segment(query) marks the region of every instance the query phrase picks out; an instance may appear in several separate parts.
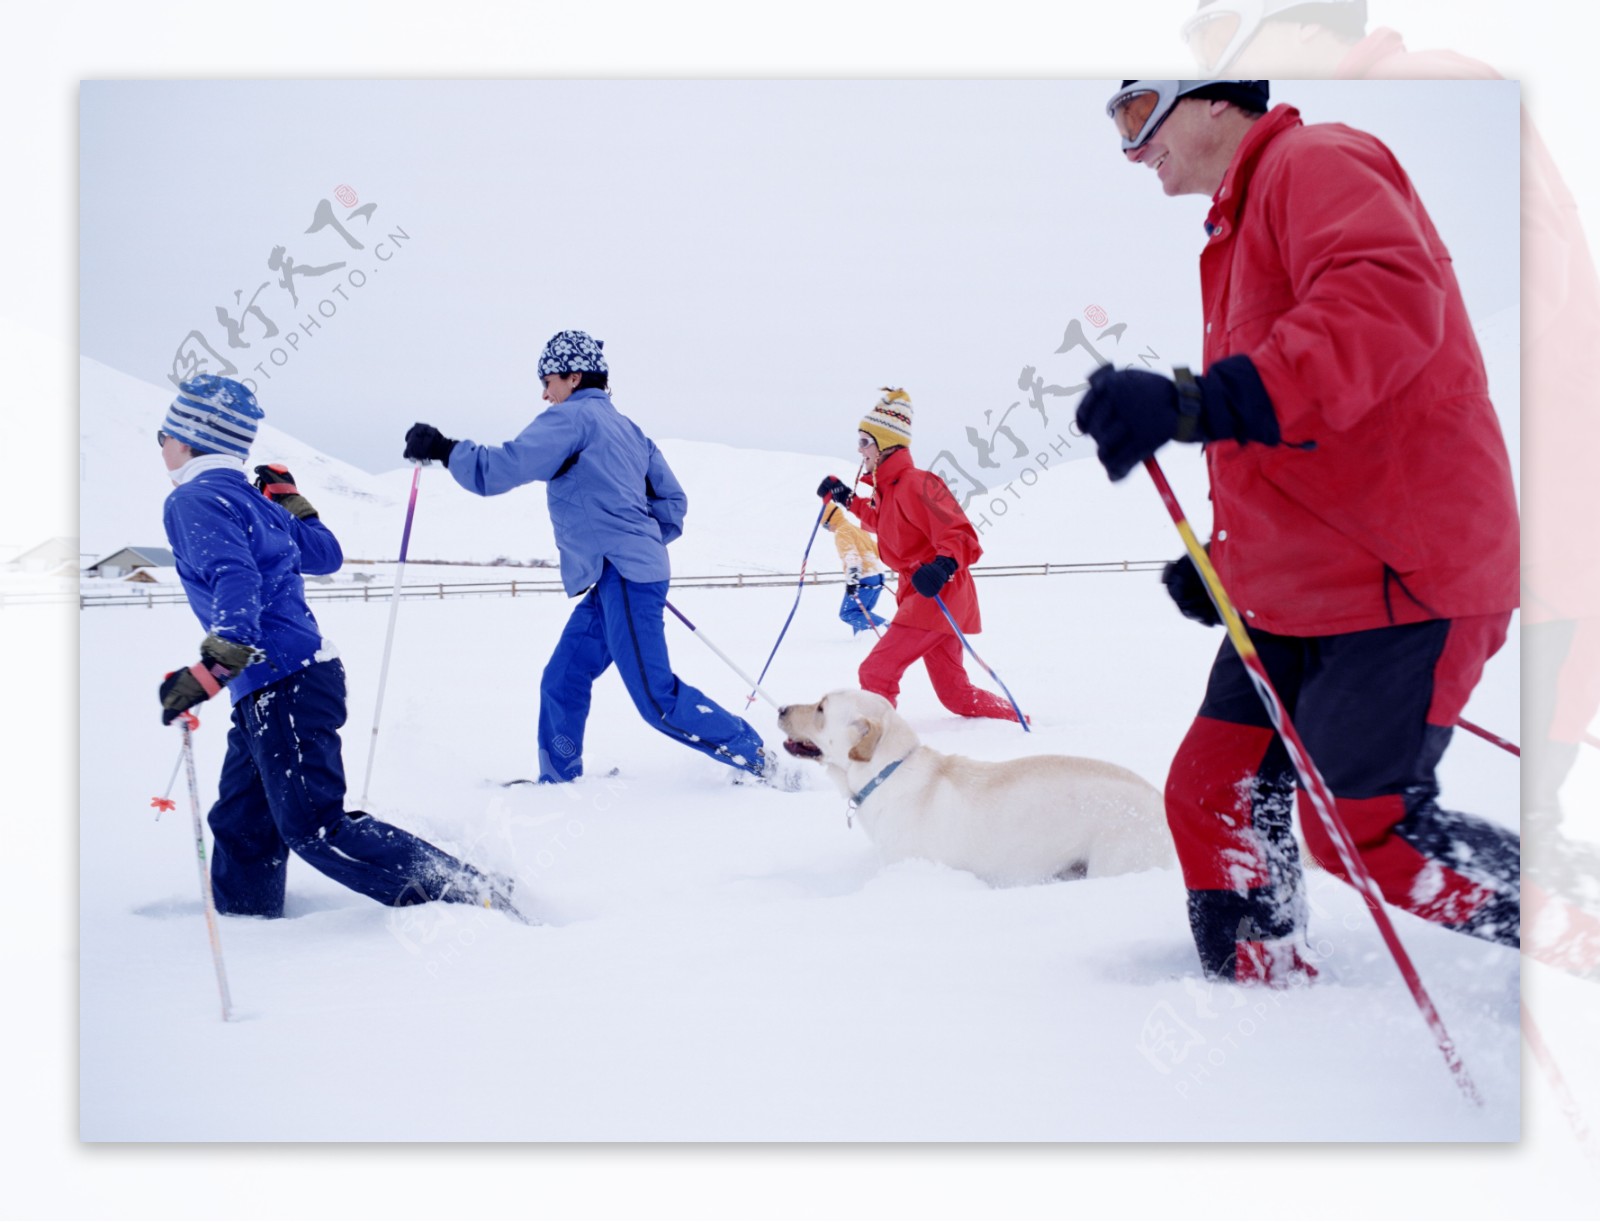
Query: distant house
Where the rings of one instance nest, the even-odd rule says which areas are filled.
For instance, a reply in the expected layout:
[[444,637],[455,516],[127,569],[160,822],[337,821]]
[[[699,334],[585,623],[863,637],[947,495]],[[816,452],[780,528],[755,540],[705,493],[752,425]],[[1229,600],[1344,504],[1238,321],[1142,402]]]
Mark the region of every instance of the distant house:
[[79,557],[77,539],[68,537],[53,537],[45,542],[20,554],[4,566],[7,570],[34,573],[71,573],[76,571]]
[[121,549],[89,566],[84,572],[89,575],[113,578],[125,577],[141,569],[175,567],[175,557],[169,548],[148,546],[129,547]]

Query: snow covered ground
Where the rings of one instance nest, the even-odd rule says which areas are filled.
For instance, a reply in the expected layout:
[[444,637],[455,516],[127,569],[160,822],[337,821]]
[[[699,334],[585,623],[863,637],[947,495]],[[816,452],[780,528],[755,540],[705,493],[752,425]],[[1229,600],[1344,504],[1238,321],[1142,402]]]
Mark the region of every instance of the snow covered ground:
[[[534,929],[457,907],[387,910],[293,864],[287,920],[221,923],[238,1021],[219,1023],[184,803],[156,822],[149,800],[165,786],[178,746],[153,703],[154,676],[192,655],[199,633],[187,607],[88,609],[81,614],[81,1137],[91,1141],[311,1140],[1118,1141],[1170,1140],[1508,1141],[1519,1136],[1518,956],[1396,915],[1395,919],[1487,1103],[1465,1105],[1354,892],[1320,874],[1311,883],[1323,978],[1312,990],[1267,994],[1206,985],[1197,970],[1177,871],[999,891],[931,862],[884,866],[818,769],[798,793],[732,786],[725,771],[647,728],[612,674],[597,685],[584,783],[565,789],[498,786],[532,771],[537,677],[570,606],[562,596],[406,602],[400,612],[369,809],[519,880],[519,899],[545,923]],[[1034,718],[1035,732],[946,716],[917,670],[901,707],[926,741],[944,751],[996,759],[1049,751],[1108,758],[1158,782],[1193,712],[1219,635],[1179,619],[1152,573],[986,579],[979,584],[988,630],[973,642]],[[831,460],[665,442],[692,502],[677,568],[797,567],[816,508],[812,490]],[[1178,542],[1143,477],[1113,487],[1088,461],[1048,471],[984,532],[994,562],[1148,559],[1172,555]],[[765,684],[781,700],[808,700],[852,681],[867,646],[836,621],[837,587],[808,589]],[[480,547],[465,515],[494,519],[495,543],[537,553],[549,528],[538,499],[476,501],[437,471],[424,474],[413,550]],[[355,805],[364,768],[389,608],[379,601],[315,605],[352,676],[346,758]],[[756,671],[794,599],[782,589],[682,590],[673,599],[724,651]],[[350,553],[398,538],[407,472],[364,478],[397,491],[385,505],[359,479],[319,486],[320,463],[271,436],[283,453]],[[1445,796],[1496,819],[1516,821],[1517,767],[1497,750],[1463,736],[1445,760]],[[731,707],[743,708],[741,681],[676,623],[667,629],[679,672]],[[1484,725],[1516,726],[1516,657],[1497,658],[1467,714]],[[225,709],[207,706],[196,738],[203,803],[212,792],[225,742]],[[1203,532],[1203,480],[1191,453],[1167,464]],[[115,510],[85,480],[84,530]],[[749,716],[777,744],[772,711],[758,702]],[[832,568],[831,544],[819,538],[812,562]]]

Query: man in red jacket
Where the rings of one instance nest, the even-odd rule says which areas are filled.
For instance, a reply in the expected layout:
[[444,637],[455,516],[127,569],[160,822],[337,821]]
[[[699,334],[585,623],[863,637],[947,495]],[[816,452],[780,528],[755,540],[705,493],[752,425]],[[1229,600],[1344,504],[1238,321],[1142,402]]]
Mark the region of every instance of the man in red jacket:
[[[1405,172],[1377,139],[1339,124],[1304,126],[1293,107],[1268,105],[1266,80],[1125,81],[1108,106],[1129,161],[1155,171],[1166,194],[1212,197],[1201,261],[1206,373],[1200,377],[1098,368],[1076,416],[1114,481],[1172,439],[1204,442],[1213,498],[1212,559],[1373,877],[1389,902],[1443,925],[1512,946],[1520,940],[1518,837],[1503,827],[1439,807],[1436,766],[1485,663],[1502,644],[1518,597],[1518,525],[1509,461],[1450,259]],[[1303,883],[1291,828],[1294,770],[1230,642],[1222,643],[1200,711],[1170,769],[1165,798],[1189,893],[1190,920],[1205,971],[1220,978],[1284,983],[1305,972]],[[1185,615],[1218,622],[1194,567],[1185,557],[1163,575]],[[1315,816],[1301,819],[1306,846],[1324,868],[1345,878],[1339,857]]]
[[856,496],[843,481],[830,474],[818,488],[818,495],[854,512],[863,528],[877,535],[880,558],[898,573],[897,610],[891,625],[858,670],[861,687],[896,703],[903,674],[919,658],[924,661],[935,692],[944,707],[960,716],[1016,719],[1016,713],[1006,699],[974,686],[965,672],[960,641],[934,598],[940,596],[963,633],[974,634],[982,630],[977,595],[969,570],[982,553],[977,534],[941,477],[915,467],[909,451],[913,408],[905,390],[884,387],[880,399],[859,423],[858,448],[874,491],[871,497]]
[[[1600,444],[1599,396],[1588,357],[1600,335],[1600,281],[1578,207],[1543,139],[1524,108],[1521,127],[1521,456],[1524,468],[1540,477],[1524,485],[1521,635],[1523,827],[1529,832],[1522,894],[1540,938],[1524,944],[1525,952],[1573,971],[1600,961],[1600,916],[1560,903],[1560,916],[1541,915],[1558,898],[1595,896],[1600,857],[1563,833],[1561,795],[1600,707],[1600,565],[1592,561],[1589,457]],[[1411,50],[1393,29],[1366,30],[1366,1],[1202,0],[1183,30],[1202,70],[1257,70],[1294,78],[1498,80],[1501,75],[1488,65],[1446,49]],[[1596,826],[1592,821],[1576,835],[1592,839]]]

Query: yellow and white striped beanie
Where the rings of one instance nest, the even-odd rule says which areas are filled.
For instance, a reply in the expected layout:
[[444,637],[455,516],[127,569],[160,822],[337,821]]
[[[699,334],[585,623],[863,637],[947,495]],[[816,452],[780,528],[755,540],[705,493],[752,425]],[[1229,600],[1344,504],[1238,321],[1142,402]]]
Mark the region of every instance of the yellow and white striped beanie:
[[912,418],[912,403],[904,389],[882,387],[880,399],[860,421],[859,430],[871,436],[882,452],[894,446],[909,446],[911,440]]

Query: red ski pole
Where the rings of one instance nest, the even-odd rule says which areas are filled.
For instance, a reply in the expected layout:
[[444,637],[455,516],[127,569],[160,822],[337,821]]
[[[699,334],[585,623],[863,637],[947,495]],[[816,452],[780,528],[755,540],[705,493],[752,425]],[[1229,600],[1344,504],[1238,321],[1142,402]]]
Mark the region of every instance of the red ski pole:
[[1291,721],[1244,626],[1154,456],[1143,461],[1227,629],[1230,638],[1292,762],[1303,790],[1333,843],[1348,877],[1363,897],[1418,1008],[1429,1027],[1458,1087],[1469,1100],[1481,1106],[1483,1100],[1385,909],[1382,895],[1361,859],[1353,839],[1337,810],[1336,802]]
[[1516,756],[1520,757],[1520,748],[1514,743],[1463,718],[1459,718],[1457,724],[1475,735],[1498,746]]
[[873,616],[857,592],[851,595],[851,597],[864,616],[865,622],[878,639],[882,639],[883,634],[874,621]]

